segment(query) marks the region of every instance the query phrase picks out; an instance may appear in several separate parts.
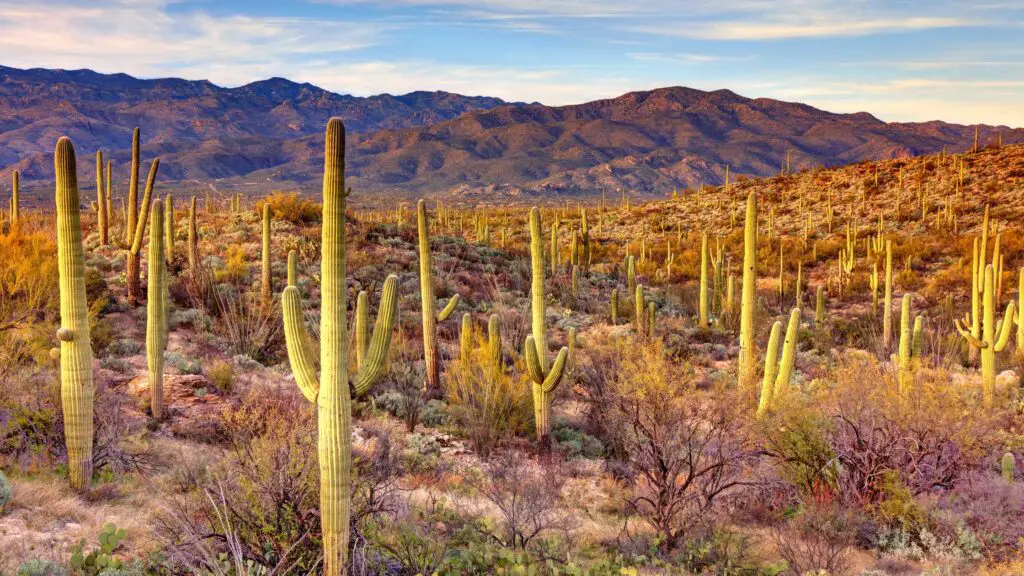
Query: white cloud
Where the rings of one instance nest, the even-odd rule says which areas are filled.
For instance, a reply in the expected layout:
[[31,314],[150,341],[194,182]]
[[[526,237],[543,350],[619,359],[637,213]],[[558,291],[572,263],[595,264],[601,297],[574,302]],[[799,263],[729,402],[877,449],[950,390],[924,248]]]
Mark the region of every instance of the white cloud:
[[746,41],[757,40],[778,40],[796,38],[866,36],[884,33],[901,32],[979,25],[979,21],[963,18],[918,17],[914,18],[871,18],[859,20],[827,17],[809,18],[810,19],[774,20],[768,19],[728,20],[705,22],[698,26],[639,26],[634,29],[639,32],[706,40]]

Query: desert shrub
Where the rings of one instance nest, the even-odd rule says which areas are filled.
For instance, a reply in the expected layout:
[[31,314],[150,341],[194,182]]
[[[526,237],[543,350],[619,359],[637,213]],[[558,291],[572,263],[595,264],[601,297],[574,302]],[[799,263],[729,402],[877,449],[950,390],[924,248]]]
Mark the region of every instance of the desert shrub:
[[59,300],[56,246],[52,236],[39,232],[22,232],[0,236],[0,278],[0,333],[38,321],[43,321],[55,317]]
[[526,431],[532,422],[532,399],[528,391],[530,387],[525,375],[513,375],[504,371],[496,378],[492,377],[485,344],[480,345],[473,350],[469,366],[459,362],[449,372],[447,383],[447,395],[451,416],[459,431],[466,435],[477,454],[486,459],[500,443],[509,437]]
[[198,331],[206,331],[212,329],[212,320],[202,310],[195,308],[189,308],[187,309],[176,309],[171,312],[169,320],[169,325],[171,329],[176,330],[185,327],[191,327]]
[[173,351],[169,351],[165,353],[165,359],[167,363],[175,368],[183,374],[188,374],[192,375],[201,373],[202,369],[201,363],[197,360],[191,360],[186,358],[178,352]]
[[208,379],[215,388],[221,392],[226,394],[232,392],[234,388],[235,376],[232,364],[221,359],[214,359],[206,369],[206,375]]
[[215,332],[226,340],[232,353],[236,355],[243,355],[260,362],[273,360],[281,350],[283,339],[283,325],[278,307],[263,307],[256,298],[250,295],[239,295],[221,294],[218,290],[216,299],[220,313],[215,322]]
[[122,357],[138,355],[143,351],[143,345],[138,340],[132,339],[121,339],[111,342],[108,346],[106,352],[113,357]]
[[402,419],[408,432],[413,432],[422,418],[427,398],[425,386],[425,373],[422,366],[417,366],[410,362],[403,362],[392,365],[388,385],[389,390],[384,394],[376,398],[379,406],[396,417]]
[[743,401],[723,387],[708,391],[698,390],[693,378],[665,359],[658,341],[648,346],[625,348],[618,372],[613,375],[607,395],[611,401],[605,413],[611,443],[621,446],[622,464],[632,493],[628,498],[628,509],[656,532],[661,550],[670,551],[683,543],[689,530],[699,524],[709,522],[715,505],[731,491],[749,482],[745,473],[757,455],[746,425],[748,420]]
[[597,438],[569,426],[561,426],[553,428],[552,437],[557,447],[568,459],[583,458],[599,458],[603,455],[604,449],[603,445]]
[[321,218],[321,207],[317,202],[301,197],[296,191],[291,193],[276,191],[256,202],[255,210],[256,214],[262,214],[264,204],[269,204],[274,220],[285,220],[297,225],[319,222]]
[[443,426],[449,422],[448,405],[443,401],[436,399],[429,399],[421,411],[421,419],[424,424],[428,426],[435,427]]
[[20,565],[15,576],[67,576],[68,572],[66,568],[54,562],[47,560],[30,560]]
[[249,263],[243,247],[237,244],[230,244],[226,250],[226,259],[224,262],[223,267],[215,269],[214,278],[217,282],[224,282],[241,283],[247,281],[250,275]]
[[[986,471],[974,471],[967,480],[939,499],[931,515],[934,522],[951,524],[956,526],[962,523],[971,529],[985,546],[986,558],[1008,561],[1019,552],[1019,543],[1024,540],[1024,482],[1006,482],[1000,475]],[[946,529],[936,531],[948,533],[952,530]]]
[[120,569],[124,562],[113,554],[120,543],[127,535],[126,530],[118,529],[113,523],[106,523],[98,535],[98,546],[88,547],[84,538],[71,547],[71,556],[70,563],[75,574],[82,576],[97,576],[108,569]]
[[9,481],[2,471],[0,471],[0,514],[2,514],[6,506],[10,501],[12,497],[12,489]]
[[789,570],[787,574],[798,576],[806,574],[843,574],[848,569],[850,552],[854,544],[857,530],[857,524],[852,514],[826,502],[817,502],[808,508],[801,511],[791,519],[787,527],[774,529],[772,536],[779,554],[786,562]]

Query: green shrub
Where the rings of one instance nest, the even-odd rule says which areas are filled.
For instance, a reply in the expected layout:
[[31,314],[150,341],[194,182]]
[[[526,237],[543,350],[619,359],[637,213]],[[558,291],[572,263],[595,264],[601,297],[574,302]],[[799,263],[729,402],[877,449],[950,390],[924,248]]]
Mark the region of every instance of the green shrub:
[[6,506],[10,501],[12,497],[12,489],[9,481],[2,471],[0,471],[0,514],[2,514]]
[[113,523],[106,523],[98,535],[99,547],[85,553],[86,541],[83,539],[71,547],[71,565],[76,575],[89,576],[97,576],[109,569],[121,568],[122,564],[121,560],[113,556],[113,552],[127,535],[125,529],[118,529]]
[[29,560],[19,566],[15,576],[67,576],[68,572],[65,568],[58,564],[48,560]]
[[225,361],[220,359],[215,359],[206,370],[206,376],[214,387],[221,392],[226,394],[232,392],[235,380],[234,369],[231,363]]
[[567,459],[585,458],[594,459],[602,457],[604,453],[604,446],[600,440],[581,431],[567,426],[557,427],[552,433],[552,436],[560,450],[565,453]]

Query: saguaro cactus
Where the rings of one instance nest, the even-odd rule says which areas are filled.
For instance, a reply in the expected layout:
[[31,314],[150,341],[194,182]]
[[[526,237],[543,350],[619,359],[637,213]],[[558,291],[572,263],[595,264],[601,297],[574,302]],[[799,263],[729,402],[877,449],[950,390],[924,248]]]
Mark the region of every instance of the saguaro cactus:
[[989,265],[985,267],[984,276],[983,307],[981,322],[981,339],[976,338],[966,327],[970,319],[956,320],[956,326],[957,330],[970,346],[979,350],[981,358],[981,372],[984,403],[986,407],[991,407],[994,403],[994,395],[996,371],[996,354],[1003,351],[1008,343],[1015,311],[1015,303],[1011,300],[1006,309],[1004,319],[997,324],[995,320],[995,305],[994,301],[995,283],[993,266]]
[[537,435],[541,454],[547,454],[551,449],[549,411],[551,394],[559,384],[564,374],[568,353],[567,347],[561,348],[553,364],[549,363],[547,351],[546,319],[544,279],[543,239],[539,207],[534,206],[530,212],[531,259],[532,280],[531,285],[532,315],[532,334],[527,336],[524,344],[526,363],[533,386],[533,396]]
[[88,488],[92,473],[93,419],[93,403],[94,393],[91,346],[84,272],[84,263],[80,217],[80,207],[75,154],[71,141],[65,137],[58,139],[55,151],[57,237],[61,327],[57,332],[60,348],[61,397],[71,486],[78,491]]
[[18,226],[20,218],[20,194],[19,187],[20,181],[19,172],[14,169],[12,177],[12,195],[10,201],[10,216],[12,228]]
[[708,328],[709,322],[709,302],[708,279],[709,273],[708,262],[709,258],[708,235],[702,233],[701,250],[700,275],[699,293],[698,297],[699,319],[699,327],[704,329]]
[[164,355],[167,339],[167,299],[166,266],[164,250],[164,214],[161,200],[156,200],[152,205],[152,214],[150,218],[150,235],[148,255],[146,349],[151,401],[151,411],[154,419],[159,420],[163,417],[163,379]]
[[422,318],[422,326],[427,383],[430,388],[436,390],[440,389],[440,369],[437,351],[437,323],[442,322],[449,318],[455,310],[460,300],[460,296],[456,294],[452,297],[439,313],[436,312],[436,299],[434,291],[432,272],[432,264],[429,240],[429,230],[425,202],[422,198],[417,204],[417,215],[420,268],[420,287]]
[[320,375],[316,374],[313,347],[304,322],[298,287],[288,286],[281,295],[288,357],[297,383],[305,398],[317,405],[321,516],[324,557],[323,575],[338,576],[347,571],[351,492],[351,394],[362,395],[383,375],[397,308],[397,277],[392,275],[385,281],[378,314],[369,348],[363,364],[359,366],[353,382],[348,381],[348,332],[346,324],[345,251],[344,125],[340,119],[334,117],[327,123],[323,196],[321,284]]
[[1013,453],[1007,452],[1002,458],[1000,464],[1002,478],[1007,482],[1011,483],[1015,480],[1016,470],[1016,461]]
[[99,234],[99,239],[100,245],[106,246],[109,242],[108,233],[108,224],[107,203],[104,196],[103,167],[103,162],[102,151],[97,150],[96,155],[96,177],[97,199],[97,223]]
[[188,260],[190,272],[196,275],[200,261],[198,242],[197,214],[196,205],[196,197],[192,196],[190,204],[187,239],[188,245]]
[[800,308],[793,308],[791,312],[785,335],[781,359],[778,352],[782,321],[777,321],[773,324],[766,353],[764,374],[763,378],[757,413],[759,417],[770,408],[775,399],[784,394],[790,383],[795,360],[795,355],[799,329],[800,317]]
[[140,161],[139,156],[139,131],[136,127],[133,137],[133,148],[132,179],[130,183],[129,201],[127,218],[130,247],[127,256],[127,273],[128,303],[133,306],[138,304],[141,288],[140,276],[141,264],[139,259],[150,210],[151,199],[160,160],[154,159],[149,172],[140,211],[137,200],[137,179]]
[[885,249],[886,253],[885,268],[885,287],[884,298],[883,321],[883,345],[887,353],[891,349],[893,324],[892,319],[892,249],[891,240],[886,240]]
[[263,206],[262,221],[261,268],[261,301],[264,308],[268,308],[271,304],[272,285],[271,272],[271,213],[269,203],[265,202]]
[[165,260],[168,266],[173,265],[176,225],[174,211],[173,197],[167,194],[165,201],[164,234],[164,244]]
[[915,318],[913,325],[911,325],[911,294],[904,294],[901,309],[901,326],[898,361],[898,379],[900,392],[906,394],[912,387],[915,374],[919,365],[923,344],[923,319],[920,315]]
[[740,386],[746,386],[751,383],[751,377],[753,365],[754,341],[754,320],[756,301],[757,247],[757,228],[758,214],[756,194],[752,192],[748,194],[747,201],[744,234],[744,251],[740,321],[740,348],[738,362],[738,377]]

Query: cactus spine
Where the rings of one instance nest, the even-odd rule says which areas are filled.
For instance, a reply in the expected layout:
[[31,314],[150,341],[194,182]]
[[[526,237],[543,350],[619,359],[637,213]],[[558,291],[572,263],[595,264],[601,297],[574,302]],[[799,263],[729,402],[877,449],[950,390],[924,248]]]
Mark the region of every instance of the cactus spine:
[[569,350],[563,346],[552,365],[547,357],[546,314],[545,307],[543,241],[540,212],[536,205],[530,212],[531,260],[532,279],[531,286],[532,314],[532,334],[527,336],[524,345],[527,368],[533,385],[533,396],[537,435],[541,454],[550,453],[550,421],[549,416],[550,396],[563,378]]
[[435,312],[436,300],[433,283],[431,257],[429,241],[429,231],[425,201],[421,199],[417,204],[417,216],[420,269],[420,285],[424,354],[428,385],[432,389],[436,390],[440,389],[440,370],[437,352],[437,323],[442,322],[452,315],[459,302],[460,298],[458,294],[454,295],[439,313]]
[[397,308],[397,277],[392,275],[385,281],[379,310],[368,352],[353,381],[349,382],[348,363],[348,333],[346,324],[344,142],[344,125],[340,119],[332,118],[328,123],[326,133],[323,196],[321,283],[320,376],[316,374],[313,347],[304,323],[298,287],[288,286],[281,295],[288,357],[297,383],[305,398],[317,405],[321,517],[324,552],[323,575],[338,576],[347,571],[351,492],[351,394],[362,395],[383,375]]
[[269,203],[265,202],[263,206],[262,221],[261,264],[261,301],[264,308],[268,308],[271,304],[272,295],[271,260],[271,212]]
[[748,194],[747,201],[744,234],[744,252],[740,323],[740,347],[738,363],[738,377],[741,388],[751,383],[753,363],[754,316],[755,312],[757,256],[757,224],[758,214],[756,194],[752,192]]
[[96,177],[97,199],[97,223],[99,234],[99,239],[100,245],[104,246],[108,244],[109,240],[108,233],[108,225],[107,204],[104,197],[103,166],[103,162],[102,151],[96,151]]
[[699,295],[699,324],[700,328],[707,328],[709,324],[709,306],[708,277],[709,273],[708,264],[709,249],[708,244],[708,234],[702,234],[701,251],[700,276]]
[[69,138],[63,137],[58,140],[55,151],[57,237],[61,327],[57,332],[60,348],[61,399],[64,418],[64,427],[68,456],[68,467],[71,486],[77,490],[87,489],[92,475],[93,407],[94,390],[92,366],[92,354],[84,273],[84,264],[75,155],[73,146]]
[[984,272],[983,306],[981,327],[982,339],[975,338],[971,332],[966,329],[967,319],[956,321],[957,331],[961,334],[971,347],[979,350],[981,358],[981,372],[984,402],[985,407],[990,407],[994,405],[994,394],[996,371],[996,354],[1004,350],[1008,342],[1015,311],[1015,302],[1011,301],[1006,308],[1004,319],[997,324],[995,320],[995,307],[994,298],[995,286],[994,271],[992,265],[987,265]]
[[163,418],[163,379],[164,355],[167,339],[167,301],[166,268],[164,249],[164,214],[161,200],[156,200],[152,205],[152,214],[150,218],[150,235],[148,256],[146,345],[151,399],[151,411],[154,419],[159,420]]

